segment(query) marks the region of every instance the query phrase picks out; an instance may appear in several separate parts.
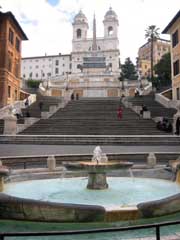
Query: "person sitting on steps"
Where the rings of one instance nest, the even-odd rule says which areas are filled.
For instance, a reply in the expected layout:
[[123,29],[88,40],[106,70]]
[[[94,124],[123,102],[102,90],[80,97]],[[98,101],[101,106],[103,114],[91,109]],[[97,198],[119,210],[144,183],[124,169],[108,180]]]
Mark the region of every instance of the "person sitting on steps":
[[143,113],[146,111],[148,111],[148,109],[146,105],[142,104],[142,109],[140,111],[140,115],[144,116],[143,115]]

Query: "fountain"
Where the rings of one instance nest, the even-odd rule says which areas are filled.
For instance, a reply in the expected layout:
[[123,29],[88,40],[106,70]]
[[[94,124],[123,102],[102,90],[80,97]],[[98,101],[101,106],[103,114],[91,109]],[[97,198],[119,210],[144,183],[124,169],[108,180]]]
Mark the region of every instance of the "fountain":
[[0,160],[0,191],[1,193],[4,189],[4,177],[7,176],[8,176],[9,172],[8,168],[2,165],[2,163]]
[[[39,178],[35,173],[36,180],[24,181],[15,181],[15,176],[12,177],[12,182],[6,184],[4,190],[0,195],[0,218],[36,221],[69,223],[76,222],[111,222],[125,220],[131,220],[163,216],[169,214],[180,212],[180,187],[179,183],[180,175],[179,167],[177,173],[177,183],[170,181],[161,179],[145,178],[145,172],[140,168],[137,176],[137,168],[131,175],[135,173],[133,179],[128,177],[133,163],[126,161],[113,161],[108,159],[99,146],[94,149],[91,161],[64,162],[63,164],[67,169],[72,171],[66,171],[66,177],[62,179],[57,171],[55,160],[55,156],[48,157],[49,175],[45,171],[45,175],[49,177],[54,175],[54,179],[43,179],[42,172],[39,172]],[[115,170],[116,177],[107,177],[107,173]],[[150,171],[156,171],[153,164],[153,168],[145,167]],[[121,174],[116,170],[122,169]],[[24,180],[29,180],[30,175]],[[161,168],[158,173],[162,172]],[[168,177],[171,179],[172,175]],[[123,177],[120,176],[122,173]]]
[[128,169],[132,167],[133,163],[129,162],[121,161],[113,161],[109,162],[107,156],[102,151],[100,147],[101,146],[96,146],[93,152],[92,162],[86,162],[68,163],[64,163],[64,166],[69,170],[84,170],[88,172],[88,181],[87,188],[90,189],[98,190],[107,189],[108,187],[106,173],[112,170],[123,169]]

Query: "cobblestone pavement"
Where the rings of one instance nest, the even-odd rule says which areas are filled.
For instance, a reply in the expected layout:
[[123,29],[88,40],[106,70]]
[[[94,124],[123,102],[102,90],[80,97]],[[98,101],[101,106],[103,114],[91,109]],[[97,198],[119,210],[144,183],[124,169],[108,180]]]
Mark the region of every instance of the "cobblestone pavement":
[[[53,154],[86,154],[92,153],[95,147],[95,145],[28,145],[6,144],[0,144],[0,156],[13,156],[34,155],[41,155],[46,154],[44,155]],[[180,154],[180,146],[119,146],[115,145],[111,146],[104,146],[106,145],[102,146],[101,147],[104,153],[122,153],[149,152],[179,152]]]

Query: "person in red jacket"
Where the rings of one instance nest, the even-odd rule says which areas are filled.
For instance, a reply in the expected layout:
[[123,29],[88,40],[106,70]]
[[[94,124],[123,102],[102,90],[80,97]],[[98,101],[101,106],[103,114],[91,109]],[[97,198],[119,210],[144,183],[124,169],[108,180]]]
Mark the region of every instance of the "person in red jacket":
[[123,110],[121,106],[119,106],[117,112],[118,119],[121,120],[123,112]]

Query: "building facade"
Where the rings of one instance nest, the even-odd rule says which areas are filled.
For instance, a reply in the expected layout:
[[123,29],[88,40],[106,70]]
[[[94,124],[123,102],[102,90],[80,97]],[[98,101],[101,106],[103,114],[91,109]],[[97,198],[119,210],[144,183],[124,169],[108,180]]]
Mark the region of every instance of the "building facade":
[[[93,34],[92,38],[87,38],[87,35],[89,26],[88,21],[81,9],[74,19],[72,26],[73,32],[72,47],[72,51],[70,55],[49,56],[29,58],[24,58],[22,62],[22,77],[26,79],[33,79],[44,80],[43,83],[47,95],[58,96],[64,96],[68,94],[77,94],[84,97],[97,97],[120,96],[120,91],[119,89],[120,83],[118,79],[120,74],[119,63],[119,55],[118,24],[119,26],[118,17],[111,7],[106,13],[103,20],[104,32],[104,36],[100,38],[96,38],[96,20],[94,15],[93,26]],[[58,60],[60,64],[58,69],[57,64]],[[46,61],[48,65],[44,65]]]
[[8,12],[4,13],[0,12],[0,68],[0,108],[15,101],[19,99],[20,93],[20,83],[21,75],[20,77],[21,67],[21,40],[27,40],[26,36],[19,24],[12,13]]
[[23,87],[26,86],[26,81],[31,79],[35,80],[39,80],[42,81],[52,77],[53,76],[65,75],[67,72],[71,72],[72,65],[71,60],[71,55],[65,55],[57,54],[59,55],[55,55],[47,56],[48,55],[42,56],[22,58],[21,72],[21,76],[23,80],[24,83]]
[[[139,48],[138,55],[138,68],[140,72],[142,78],[146,78],[150,77],[151,71],[151,42],[149,41]],[[156,39],[158,40],[154,41],[153,58],[153,64],[155,65],[159,62],[163,55],[169,52],[170,52],[170,41],[162,39]]]
[[172,78],[172,82],[173,96],[173,100],[180,100],[180,9],[179,11],[171,21],[166,27],[163,31],[162,33],[166,34],[170,34],[171,38],[171,60]]

